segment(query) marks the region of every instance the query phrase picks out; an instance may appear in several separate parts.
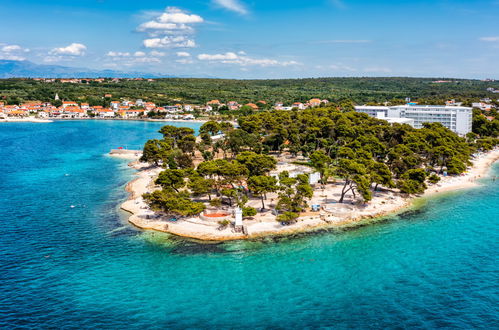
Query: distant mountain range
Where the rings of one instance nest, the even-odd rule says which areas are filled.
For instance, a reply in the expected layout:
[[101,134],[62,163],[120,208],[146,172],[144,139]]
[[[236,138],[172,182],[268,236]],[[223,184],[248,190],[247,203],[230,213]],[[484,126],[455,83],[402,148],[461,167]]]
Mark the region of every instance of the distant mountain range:
[[0,78],[97,78],[101,77],[112,78],[161,78],[174,77],[167,75],[162,75],[140,72],[126,72],[111,70],[94,70],[83,68],[70,67],[55,65],[44,65],[38,64],[28,61],[0,60]]

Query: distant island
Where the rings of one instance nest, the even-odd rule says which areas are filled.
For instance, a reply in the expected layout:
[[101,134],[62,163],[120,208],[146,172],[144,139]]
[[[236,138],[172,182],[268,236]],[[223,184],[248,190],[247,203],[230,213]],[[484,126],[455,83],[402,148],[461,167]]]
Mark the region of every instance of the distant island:
[[366,114],[335,107],[324,107],[304,110],[262,112],[239,118],[237,128],[228,122],[209,121],[203,124],[197,138],[192,129],[166,126],[159,130],[164,139],[147,141],[139,161],[132,165],[139,170],[139,177],[127,186],[132,198],[121,206],[132,214],[128,221],[141,228],[150,229],[202,240],[236,240],[313,231],[319,229],[361,225],[375,218],[398,211],[411,205],[413,197],[474,186],[476,182],[499,157],[498,138],[471,133],[466,136],[459,136],[439,123],[427,123],[420,129],[371,117]]

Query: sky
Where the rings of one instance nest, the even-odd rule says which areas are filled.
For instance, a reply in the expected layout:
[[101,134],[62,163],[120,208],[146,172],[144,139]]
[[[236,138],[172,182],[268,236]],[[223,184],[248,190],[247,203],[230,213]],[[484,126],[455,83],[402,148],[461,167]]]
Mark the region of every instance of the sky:
[[0,28],[0,59],[27,60],[40,64],[52,64],[97,69],[146,72],[179,76],[253,79],[268,78],[292,78],[342,76],[397,76],[499,79],[499,0],[398,0],[271,0],[194,0],[174,1],[140,0],[1,0],[0,5],[3,20]]

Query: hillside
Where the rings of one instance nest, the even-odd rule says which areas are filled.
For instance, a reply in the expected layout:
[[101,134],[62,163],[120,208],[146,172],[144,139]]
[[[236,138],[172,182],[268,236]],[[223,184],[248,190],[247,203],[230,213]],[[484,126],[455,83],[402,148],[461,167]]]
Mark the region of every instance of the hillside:
[[152,74],[137,72],[125,72],[110,70],[92,70],[83,68],[79,68],[56,65],[42,65],[27,61],[0,60],[0,78],[52,78],[86,78],[109,77],[144,77],[151,78],[166,77],[163,75],[161,76]]
[[177,78],[157,79],[153,81],[127,81],[113,82],[109,80],[102,83],[95,82],[72,84],[57,82],[49,83],[36,81],[29,79],[0,79],[0,97],[5,98],[9,104],[29,100],[51,101],[56,93],[64,100],[84,101],[97,105],[101,103],[104,94],[113,94],[113,99],[126,98],[139,98],[159,104],[184,103],[201,104],[213,99],[218,99],[224,102],[234,100],[243,103],[264,100],[268,103],[281,102],[288,104],[298,101],[302,102],[314,97],[334,101],[351,100],[357,103],[393,101],[398,103],[403,101],[408,97],[423,103],[441,103],[448,99],[455,99],[467,102],[486,97],[497,99],[499,95],[488,92],[487,88],[499,89],[499,82],[472,80],[454,79],[446,83],[434,83],[442,78],[326,78],[304,79],[262,80],[240,80]]

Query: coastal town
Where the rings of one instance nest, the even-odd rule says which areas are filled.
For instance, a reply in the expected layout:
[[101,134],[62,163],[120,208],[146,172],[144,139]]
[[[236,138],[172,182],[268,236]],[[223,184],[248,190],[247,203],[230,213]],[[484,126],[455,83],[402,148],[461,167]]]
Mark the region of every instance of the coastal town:
[[[7,105],[0,100],[0,118],[25,118],[32,116],[42,119],[88,119],[92,118],[107,119],[136,119],[152,117],[160,117],[166,119],[177,119],[192,120],[196,118],[192,113],[196,112],[207,115],[216,114],[217,110],[224,109],[235,111],[245,108],[252,110],[260,110],[267,106],[267,102],[262,100],[255,103],[240,104],[236,101],[231,101],[224,103],[218,100],[212,100],[203,105],[179,104],[167,105],[159,106],[152,102],[146,102],[140,99],[134,100],[112,100],[113,94],[104,94],[103,99],[109,100],[107,108],[103,106],[89,105],[88,103],[79,103],[72,101],[60,101],[59,96],[55,95],[54,102],[48,102],[30,101],[17,105]],[[322,105],[327,105],[330,101],[314,98],[305,103],[296,102],[286,107],[283,103],[276,103],[272,108],[278,110],[288,110],[297,109],[301,110],[313,107],[318,107]],[[53,105],[60,102],[59,106]]]
[[[254,103],[241,104],[236,101],[223,102],[217,99],[211,100],[202,105],[186,104],[159,105],[139,99],[132,100],[126,99],[114,100],[112,94],[106,94],[102,96],[104,106],[100,105],[90,105],[90,103],[61,100],[57,93],[52,102],[29,101],[19,104],[7,104],[0,100],[0,121],[15,121],[30,120],[43,122],[54,119],[121,119],[136,120],[145,119],[184,120],[207,119],[213,116],[218,116],[223,110],[229,113],[244,110],[249,111],[272,110],[303,110],[311,108],[327,107],[330,101],[326,99],[313,98],[303,103],[298,101],[288,105],[280,102],[270,105],[264,100],[259,100]],[[482,116],[491,122],[495,117],[489,114],[496,109],[496,105],[490,97],[471,104],[471,107],[466,107],[454,100],[447,101],[445,105],[420,105],[407,99],[408,102],[404,105],[389,106],[385,105],[355,105],[352,110],[365,113],[376,118],[386,120],[391,123],[408,124],[416,128],[421,128],[424,122],[438,122],[460,135],[465,135],[472,130],[472,109],[477,109],[483,112]]]

